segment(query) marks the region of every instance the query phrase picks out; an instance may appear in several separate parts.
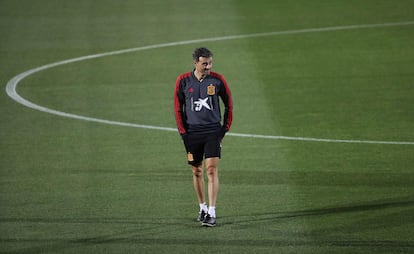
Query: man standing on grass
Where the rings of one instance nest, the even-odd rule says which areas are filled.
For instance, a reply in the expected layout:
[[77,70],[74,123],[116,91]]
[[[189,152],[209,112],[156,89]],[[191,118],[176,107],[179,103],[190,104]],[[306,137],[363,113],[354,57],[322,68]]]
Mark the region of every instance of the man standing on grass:
[[[221,142],[226,132],[230,129],[232,121],[232,100],[230,90],[225,79],[222,75],[211,71],[213,56],[212,52],[205,48],[196,48],[193,54],[193,58],[194,70],[180,75],[176,81],[174,99],[175,117],[179,133],[182,137],[187,154],[187,159],[192,168],[194,189],[197,196],[200,207],[199,214],[197,220],[201,222],[203,226],[209,226],[211,227],[216,225],[216,202],[219,188],[218,163],[221,156]],[[204,176],[203,161],[204,157],[208,183],[208,191],[209,207],[207,207],[205,197]],[[219,96],[223,102],[225,107],[223,118],[221,114]]]

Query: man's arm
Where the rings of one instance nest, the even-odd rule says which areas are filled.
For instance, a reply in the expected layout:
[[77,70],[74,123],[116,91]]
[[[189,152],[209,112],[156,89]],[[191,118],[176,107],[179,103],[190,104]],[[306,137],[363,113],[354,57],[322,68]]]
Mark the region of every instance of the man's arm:
[[226,132],[230,130],[233,118],[233,104],[232,99],[231,92],[228,85],[226,80],[222,77],[221,77],[223,84],[223,88],[225,89],[220,89],[220,96],[222,99],[225,107],[223,119],[223,127]]
[[178,130],[180,134],[181,135],[187,134],[186,133],[187,128],[186,125],[184,112],[185,102],[185,97],[183,92],[181,88],[181,84],[182,76],[179,76],[176,81],[175,87],[174,100],[174,106],[175,118]]

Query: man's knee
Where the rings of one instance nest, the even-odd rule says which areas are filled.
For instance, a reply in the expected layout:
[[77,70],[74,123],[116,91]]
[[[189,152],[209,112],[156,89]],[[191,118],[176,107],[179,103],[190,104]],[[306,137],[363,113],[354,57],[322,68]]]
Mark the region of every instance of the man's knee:
[[199,165],[193,166],[192,167],[192,171],[194,176],[199,177],[203,176],[203,170],[201,162]]
[[212,175],[217,173],[218,168],[218,164],[219,158],[215,158],[217,157],[213,158],[210,158],[206,160],[206,170],[207,174]]
[[214,165],[214,164],[212,165],[207,165],[206,168],[206,173],[209,175],[213,175],[217,174],[218,167],[216,166],[218,165]]

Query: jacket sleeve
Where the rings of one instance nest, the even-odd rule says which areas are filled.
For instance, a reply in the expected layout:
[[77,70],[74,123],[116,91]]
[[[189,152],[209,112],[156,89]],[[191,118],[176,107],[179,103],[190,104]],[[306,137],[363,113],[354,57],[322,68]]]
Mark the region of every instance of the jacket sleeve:
[[231,92],[228,85],[226,80],[222,77],[221,77],[223,84],[223,89],[220,89],[220,96],[223,101],[225,107],[223,119],[223,128],[224,128],[226,132],[230,130],[232,124],[233,116],[233,103],[232,99]]
[[187,130],[186,118],[185,113],[185,97],[182,89],[181,82],[182,78],[183,77],[179,76],[176,81],[175,87],[174,100],[174,106],[175,118],[178,130],[180,134],[181,135],[182,135],[186,134]]

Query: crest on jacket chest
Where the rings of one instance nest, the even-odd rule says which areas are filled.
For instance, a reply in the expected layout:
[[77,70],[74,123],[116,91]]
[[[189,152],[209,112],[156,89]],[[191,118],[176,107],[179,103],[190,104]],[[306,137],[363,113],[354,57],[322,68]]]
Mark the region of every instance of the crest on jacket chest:
[[216,91],[215,90],[215,86],[212,84],[210,84],[207,88],[207,94],[210,95],[215,95]]

